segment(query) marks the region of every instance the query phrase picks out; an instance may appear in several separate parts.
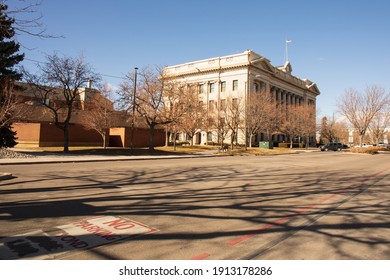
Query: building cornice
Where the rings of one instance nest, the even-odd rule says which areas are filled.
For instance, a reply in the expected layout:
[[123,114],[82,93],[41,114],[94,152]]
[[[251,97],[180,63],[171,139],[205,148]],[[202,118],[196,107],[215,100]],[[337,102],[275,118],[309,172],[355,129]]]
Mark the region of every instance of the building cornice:
[[268,59],[259,55],[251,50],[248,50],[242,53],[196,61],[183,64],[175,65],[164,68],[164,77],[168,79],[177,78],[184,78],[192,76],[202,75],[206,74],[219,73],[223,71],[233,71],[239,69],[247,69],[249,74],[250,70],[260,71],[270,78],[276,79],[282,83],[287,83],[291,85],[311,92],[316,95],[321,94],[316,84],[308,80],[299,78],[293,75],[287,70],[292,69],[290,63],[288,63],[289,68],[285,66],[283,67],[277,67],[272,65]]

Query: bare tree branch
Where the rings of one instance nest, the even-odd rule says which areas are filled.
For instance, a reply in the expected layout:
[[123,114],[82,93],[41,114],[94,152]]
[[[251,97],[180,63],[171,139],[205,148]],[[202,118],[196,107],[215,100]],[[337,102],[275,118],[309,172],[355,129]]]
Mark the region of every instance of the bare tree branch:
[[360,139],[360,146],[362,146],[364,137],[373,119],[379,114],[384,111],[388,111],[390,100],[390,93],[385,93],[384,89],[378,86],[373,85],[366,88],[365,92],[363,94],[358,91],[354,89],[348,89],[339,101],[338,104],[338,108],[341,114],[347,118],[354,128],[359,135]]
[[34,93],[43,106],[49,109],[52,114],[55,125],[64,132],[64,151],[69,151],[68,130],[72,115],[72,113],[75,108],[75,103],[80,102],[80,97],[81,89],[90,81],[99,81],[100,77],[95,73],[90,65],[85,62],[82,56],[78,58],[64,57],[60,57],[56,54],[47,56],[47,61],[44,65],[38,64],[39,74],[33,74],[25,71],[25,78],[29,84],[35,89]]
[[[43,22],[43,16],[39,9],[42,5],[42,1],[32,2],[33,3],[23,0],[19,0],[12,3],[12,8],[8,10],[8,14],[14,19],[14,27],[16,34],[20,35],[23,34],[28,34],[26,35],[42,38],[63,38],[63,36],[58,36],[47,33],[47,29]],[[0,4],[7,5],[7,0],[0,0]]]

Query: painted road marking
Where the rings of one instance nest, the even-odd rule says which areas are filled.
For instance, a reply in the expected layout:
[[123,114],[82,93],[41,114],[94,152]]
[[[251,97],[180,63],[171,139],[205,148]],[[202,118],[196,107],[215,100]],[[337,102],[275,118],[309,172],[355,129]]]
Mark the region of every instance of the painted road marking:
[[[343,189],[334,194],[332,194],[317,202],[301,209],[297,211],[293,214],[286,216],[270,223],[243,236],[241,236],[227,243],[229,246],[233,246],[254,236],[274,227],[285,223],[295,217],[301,214],[306,213],[315,207],[320,205],[336,196],[341,194],[349,190],[354,188],[359,187],[369,180],[376,177],[385,171],[385,170],[370,175],[354,184],[351,187]],[[359,194],[360,192],[356,193]]]
[[[233,240],[227,243],[228,246],[234,246],[250,238],[274,227],[285,223],[293,218],[302,214],[308,212],[315,207],[320,205],[331,199],[348,191],[362,186],[363,184],[371,179],[375,178],[386,171],[388,170],[386,169],[370,175],[365,178],[360,180],[349,187],[339,190],[332,194],[322,199],[317,202],[298,210],[293,214],[280,218],[272,222],[252,231],[246,235],[240,236]],[[344,199],[337,203],[335,207],[330,208],[322,214],[317,215],[309,225],[317,221],[318,219],[337,208],[341,205],[363,192],[371,186],[367,186],[367,187],[352,194],[348,196]],[[306,224],[298,227],[298,229],[288,233],[275,241],[271,242],[274,245],[285,239],[289,237],[308,225]],[[260,255],[263,251],[267,250],[268,245],[267,245],[251,254],[244,257],[243,259],[251,259],[256,256]],[[208,258],[211,254],[205,252],[190,259],[194,259],[199,260]]]
[[49,229],[35,231],[15,236],[0,239],[0,259],[50,259],[74,250],[87,249],[122,240],[152,233],[158,230],[126,218],[118,216],[100,216],[82,220],[69,224]]
[[202,260],[210,256],[210,254],[208,253],[204,253],[202,254],[201,254],[197,256],[191,258],[191,260]]

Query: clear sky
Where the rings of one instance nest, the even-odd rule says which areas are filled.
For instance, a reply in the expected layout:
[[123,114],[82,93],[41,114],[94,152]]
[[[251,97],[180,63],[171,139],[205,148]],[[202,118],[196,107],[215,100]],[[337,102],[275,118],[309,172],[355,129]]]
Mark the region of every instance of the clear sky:
[[[40,39],[22,35],[17,36],[28,59],[23,64],[29,69],[34,69],[31,60],[45,61],[45,55],[56,52],[68,56],[77,56],[84,54],[86,61],[92,65],[97,72],[103,74],[103,80],[117,86],[122,80],[111,76],[122,76],[137,67],[158,65],[163,66],[185,63],[190,61],[239,53],[249,49],[269,59],[274,66],[282,65],[284,61],[286,39],[292,40],[288,52],[295,76],[316,82],[321,92],[316,102],[321,115],[331,116],[336,110],[336,100],[348,88],[364,90],[366,86],[376,84],[390,91],[390,0],[326,0],[322,1],[306,0],[190,0],[113,0],[109,1],[95,0],[44,0],[38,9],[42,14],[47,33],[65,37],[53,39]],[[8,1],[8,5],[12,6],[12,1]]]

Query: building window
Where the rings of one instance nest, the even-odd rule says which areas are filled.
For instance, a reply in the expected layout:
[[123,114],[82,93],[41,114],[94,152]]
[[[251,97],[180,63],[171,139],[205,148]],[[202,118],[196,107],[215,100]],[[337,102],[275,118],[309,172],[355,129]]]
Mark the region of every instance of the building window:
[[233,91],[237,91],[238,89],[238,80],[233,80]]
[[209,83],[209,93],[214,93],[214,85],[216,84],[212,83]]
[[220,108],[221,106],[220,110],[225,110],[226,108],[226,99],[221,99],[220,104]]
[[199,94],[205,93],[204,92],[204,84],[199,84],[198,87]]
[[211,141],[210,142],[213,140],[212,133],[213,132],[208,132],[207,135],[207,141]]
[[232,101],[233,110],[234,109],[238,109],[238,99],[237,98],[233,98]]
[[212,111],[214,110],[214,105],[215,107],[214,100],[210,100],[209,103],[209,110]]
[[260,87],[258,83],[254,83],[253,88],[254,92],[257,93],[260,91]]
[[226,81],[222,81],[221,84],[221,90],[220,88],[221,92],[225,92],[226,90]]

